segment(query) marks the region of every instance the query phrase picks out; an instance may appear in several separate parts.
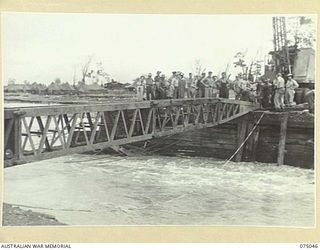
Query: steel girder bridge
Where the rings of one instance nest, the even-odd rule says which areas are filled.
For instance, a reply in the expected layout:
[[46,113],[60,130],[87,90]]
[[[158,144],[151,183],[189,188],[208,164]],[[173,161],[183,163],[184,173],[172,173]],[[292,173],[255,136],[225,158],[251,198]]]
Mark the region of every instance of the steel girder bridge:
[[197,129],[212,127],[235,119],[259,108],[259,105],[248,102],[217,98],[201,98],[197,99],[181,99],[118,103],[79,105],[59,105],[17,108],[4,108],[4,129],[3,133],[4,147],[4,167],[57,157],[69,154],[85,152],[137,142]]

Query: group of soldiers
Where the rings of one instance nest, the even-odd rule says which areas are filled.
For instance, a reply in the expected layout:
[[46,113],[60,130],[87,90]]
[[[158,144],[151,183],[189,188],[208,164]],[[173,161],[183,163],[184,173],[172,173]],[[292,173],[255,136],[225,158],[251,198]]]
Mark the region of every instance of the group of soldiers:
[[230,74],[228,77],[226,72],[222,72],[220,79],[211,72],[194,75],[190,72],[186,78],[182,72],[174,71],[171,76],[168,78],[158,70],[154,78],[150,72],[147,76],[148,77],[142,76],[136,82],[137,95],[139,100],[173,99],[190,98],[210,98],[214,97],[225,98],[229,98],[229,93],[231,89],[234,93],[236,100],[248,101],[262,104],[262,106],[268,108],[273,107],[277,110],[284,109],[285,103],[290,106],[294,104],[293,98],[294,100],[295,89],[299,87],[298,83],[293,79],[292,74],[288,74],[286,83],[280,72],[277,74],[276,79],[272,82],[268,79],[263,79],[259,78],[254,81],[245,74],[239,74],[236,76],[234,81],[230,80]]
[[168,79],[163,73],[162,75],[160,70],[156,74],[153,78],[150,72],[147,77],[141,76],[136,82],[137,95],[139,100],[148,99],[146,100],[165,99],[197,98],[208,98],[212,97],[229,98],[229,90],[232,83],[228,78],[225,72],[221,73],[221,78],[214,76],[212,72],[204,73],[200,75],[193,75],[191,72],[186,78],[182,72],[174,71]]

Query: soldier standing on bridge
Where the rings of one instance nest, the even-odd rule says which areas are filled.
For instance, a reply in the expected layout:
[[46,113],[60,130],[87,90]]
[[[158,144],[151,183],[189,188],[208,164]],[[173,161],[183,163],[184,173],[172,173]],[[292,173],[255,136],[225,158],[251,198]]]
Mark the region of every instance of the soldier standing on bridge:
[[270,84],[270,80],[268,79],[267,78],[261,86],[260,89],[260,103],[261,103],[263,108],[270,108],[271,106],[271,101],[272,88],[272,84]]
[[299,87],[298,83],[293,79],[292,74],[288,74],[288,79],[286,85],[286,89],[285,94],[288,106],[291,106],[295,104],[293,100],[294,98],[295,93],[295,89]]
[[147,100],[154,100],[155,98],[155,87],[154,82],[152,78],[152,74],[150,73],[149,73],[147,78],[146,81],[146,90]]
[[196,96],[197,87],[196,86],[196,80],[193,76],[192,73],[189,73],[189,77],[186,81],[187,93],[187,97],[190,98],[195,98]]
[[142,101],[144,98],[144,92],[145,92],[144,90],[146,82],[145,78],[146,77],[142,76],[137,80],[136,85],[138,86],[136,87],[137,93],[137,97],[138,101]]
[[239,75],[240,82],[241,94],[240,100],[245,101],[249,101],[250,98],[249,97],[250,84],[247,80],[246,75]]
[[209,98],[212,97],[212,90],[214,82],[213,76],[212,75],[212,71],[210,71],[209,70],[208,75],[203,81],[205,83],[204,92],[204,96],[205,98]]
[[239,76],[240,75],[236,76],[234,81],[233,84],[233,89],[235,93],[235,100],[240,100],[241,94],[241,82]]
[[212,91],[212,97],[216,98],[218,95],[219,89],[218,82],[218,78],[217,76],[213,76],[213,80]]
[[167,85],[165,90],[166,94],[166,98],[171,99],[175,98],[174,97],[175,92],[175,88],[172,82],[166,81],[166,83]]
[[278,110],[284,109],[284,102],[285,86],[285,82],[281,75],[281,73],[278,73],[276,76],[276,78],[273,83],[275,89],[274,102],[275,109]]
[[222,98],[229,98],[229,92],[230,82],[227,77],[226,72],[222,72],[221,77],[222,75],[221,79],[220,79],[217,81],[219,86],[219,97]]
[[179,98],[179,90],[178,92],[179,86],[179,81],[178,77],[176,73],[176,71],[174,71],[173,73],[172,71],[172,75],[169,80],[169,81],[174,88],[173,97],[173,99],[175,99]]
[[197,82],[198,92],[198,97],[201,98],[205,97],[205,88],[206,86],[205,81],[204,81],[206,77],[206,73],[202,73],[200,77]]
[[179,76],[179,98],[181,99],[185,98],[185,92],[186,80],[183,73],[180,73]]
[[155,78],[154,76],[154,81],[155,83],[160,82],[161,74],[160,76],[161,72],[162,71],[157,71]]
[[160,99],[165,99],[166,97],[166,88],[168,87],[168,83],[166,79],[164,74],[161,74],[159,81],[158,88],[158,94]]

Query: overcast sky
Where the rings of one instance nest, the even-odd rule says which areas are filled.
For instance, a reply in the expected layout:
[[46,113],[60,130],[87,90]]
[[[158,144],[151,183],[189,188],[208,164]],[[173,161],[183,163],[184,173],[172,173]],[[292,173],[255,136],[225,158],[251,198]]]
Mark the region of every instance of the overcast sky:
[[[232,61],[236,52],[248,50],[247,58],[251,60],[258,51],[262,58],[272,47],[272,16],[264,15],[143,15],[111,14],[74,14],[4,13],[2,19],[4,68],[4,81],[7,82],[8,78],[15,78],[19,84],[22,80],[35,81],[48,84],[58,76],[63,81],[72,82],[75,66],[80,78],[80,65],[87,55],[93,54],[95,62],[101,61],[106,72],[115,79],[123,82],[130,81],[139,75],[160,70],[169,75],[171,71],[178,70],[187,73],[194,70],[195,60],[200,59],[205,68],[216,73],[224,71],[228,62]],[[230,66],[230,73],[234,72],[233,64]]]

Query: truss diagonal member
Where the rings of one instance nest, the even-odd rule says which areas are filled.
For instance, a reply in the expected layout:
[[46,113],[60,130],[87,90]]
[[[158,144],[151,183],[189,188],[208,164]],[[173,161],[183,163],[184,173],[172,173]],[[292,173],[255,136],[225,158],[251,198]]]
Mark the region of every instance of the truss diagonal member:
[[109,130],[107,124],[106,118],[104,112],[102,112],[102,117],[103,123],[105,130],[108,142],[109,140],[110,142],[110,137]]
[[145,132],[142,116],[141,111],[142,110],[138,109],[138,113],[141,126],[142,132],[142,134],[145,134]]
[[219,121],[223,120],[224,118],[225,113],[226,111],[227,103],[222,103],[222,112],[221,110]]
[[44,143],[45,145],[47,150],[50,150],[50,147],[47,136],[50,124],[52,117],[51,115],[48,115],[45,126],[44,128],[43,125],[42,120],[40,116],[37,116],[37,119],[42,133],[39,145],[38,152],[39,154],[42,153]]
[[205,125],[207,123],[208,115],[208,105],[210,104],[203,104],[202,107],[202,119]]
[[124,127],[127,139],[129,136],[128,129],[127,126],[127,122],[126,124],[127,121],[125,117],[124,111],[122,110],[121,109],[121,114],[122,120]]
[[114,121],[112,130],[110,139],[113,140],[115,139],[115,135],[117,130],[119,120],[121,113],[120,109],[117,113],[116,117]]
[[187,111],[184,118],[184,125],[185,127],[188,126],[189,122],[189,118],[191,110],[191,107],[188,103],[187,106]]
[[[22,117],[22,121],[26,131],[27,135],[26,134],[26,139],[29,139],[30,144],[32,149],[34,153],[35,156],[37,153],[33,142],[32,135],[31,135],[29,127],[26,121],[26,118],[24,117]],[[24,144],[22,148],[22,151],[26,150],[25,149],[26,144]]]
[[93,144],[94,142],[95,137],[96,135],[98,124],[100,120],[101,116],[101,112],[97,112],[94,123],[93,122],[91,131],[90,140],[90,144]]
[[195,125],[199,124],[199,121],[201,113],[202,106],[200,105],[199,105],[193,109],[197,111],[196,112]]
[[234,104],[228,104],[227,118],[229,118],[231,115],[233,110]]
[[87,145],[89,145],[89,140],[87,135],[86,128],[84,124],[84,119],[85,113],[84,113],[81,115],[80,126],[81,127],[84,134],[85,140]]
[[[65,149],[65,140],[63,139],[66,139],[62,137],[62,130],[60,130],[59,127],[60,119],[60,115],[57,122],[56,116],[53,116],[53,120],[55,124],[55,130],[52,140],[51,138],[51,142],[50,147],[52,148],[55,142],[59,139],[63,149]],[[55,135],[57,134],[57,136],[55,139]],[[62,129],[63,129],[63,123],[62,125]]]
[[129,130],[129,137],[132,137],[133,132],[135,127],[136,119],[138,111],[138,109],[135,109],[133,115],[131,123]]
[[220,102],[218,102],[215,107],[214,122],[215,123],[219,122],[220,113],[221,107],[221,106]]
[[181,111],[181,107],[179,105],[177,108],[174,124],[174,126],[175,128],[178,124],[180,116]]
[[67,149],[70,148],[72,140],[73,140],[74,133],[78,117],[79,117],[79,114],[77,113],[75,113],[72,118],[72,125],[71,123],[70,129],[68,133],[67,145],[66,146]]
[[[30,122],[28,128],[31,135],[31,129],[33,124],[34,118],[35,117],[31,117]],[[22,145],[22,149],[23,151],[25,147],[28,140],[28,137],[25,137]]]
[[153,112],[153,108],[150,108],[148,112],[147,121],[145,129],[145,134],[148,134],[149,133],[150,123],[151,125],[151,120],[153,116],[152,117]]
[[66,140],[65,129],[67,126],[68,125],[64,126],[63,117],[63,116],[61,113],[59,116],[62,129],[62,134],[65,148],[66,146]]
[[161,126],[161,130],[163,130],[168,121],[168,112],[167,114],[168,110],[169,109],[165,109],[165,111],[163,121]]

